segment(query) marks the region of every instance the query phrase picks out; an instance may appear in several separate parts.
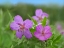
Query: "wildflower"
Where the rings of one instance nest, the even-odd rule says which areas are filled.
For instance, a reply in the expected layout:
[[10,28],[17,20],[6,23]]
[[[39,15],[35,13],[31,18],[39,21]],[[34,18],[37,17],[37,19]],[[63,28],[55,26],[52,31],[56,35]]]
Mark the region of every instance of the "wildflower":
[[58,31],[62,30],[62,26],[60,24],[56,24],[57,30],[60,30]]
[[64,35],[64,29],[63,29],[61,24],[60,23],[56,23],[56,28],[60,34]]
[[10,27],[11,29],[16,31],[16,36],[21,39],[23,35],[27,38],[31,38],[32,36],[32,35],[29,30],[32,26],[33,24],[31,20],[27,19],[24,21],[23,20],[21,16],[18,15],[14,17],[14,21],[10,24]]
[[39,23],[43,20],[44,17],[48,18],[48,14],[44,12],[40,9],[37,9],[35,12],[35,16],[32,17]]
[[34,32],[34,36],[40,40],[44,41],[50,38],[52,35],[50,26],[47,26],[43,27],[42,25],[38,25],[36,28],[36,31]]
[[64,30],[62,30],[64,29],[60,30],[60,34],[64,35]]

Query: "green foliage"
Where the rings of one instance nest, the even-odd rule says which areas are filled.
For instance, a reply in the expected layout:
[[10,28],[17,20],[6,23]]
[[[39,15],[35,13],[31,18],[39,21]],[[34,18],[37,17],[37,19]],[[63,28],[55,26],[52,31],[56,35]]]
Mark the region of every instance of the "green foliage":
[[46,25],[46,17],[41,21],[43,27],[44,26]]
[[60,41],[60,39],[62,35],[57,36],[53,41],[53,44],[58,43],[56,42]]
[[33,16],[35,11],[37,8],[41,8],[44,12],[48,13],[49,15],[50,24],[52,24],[57,21],[64,21],[64,6],[53,5],[49,6],[43,5],[38,6],[37,4],[37,6],[26,4],[20,4],[22,3],[15,5],[11,5],[7,7],[7,5],[4,5],[0,6],[1,9],[2,7],[2,9],[5,13],[7,9],[10,11],[13,16],[17,15],[21,15],[23,18],[24,19],[28,18],[28,15],[26,14],[31,14],[29,15]]
[[36,19],[35,21],[30,15],[28,15],[33,22],[35,26],[36,25],[37,25]]
[[1,8],[0,10],[0,29],[1,29],[3,22],[3,12]]

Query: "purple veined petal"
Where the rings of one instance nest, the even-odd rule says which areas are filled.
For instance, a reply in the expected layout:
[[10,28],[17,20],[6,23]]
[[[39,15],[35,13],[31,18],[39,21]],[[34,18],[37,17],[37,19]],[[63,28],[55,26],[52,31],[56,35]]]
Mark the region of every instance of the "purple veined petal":
[[25,37],[29,39],[33,36],[32,35],[31,32],[27,29],[26,28],[24,32],[23,32]]
[[33,24],[33,22],[31,20],[27,19],[24,21],[25,27],[25,28],[30,29],[28,28],[32,28]]
[[43,20],[45,16],[41,16],[42,18]]
[[41,21],[42,20],[38,20],[40,19],[36,16],[33,16],[33,19],[37,21],[38,25]]
[[38,32],[42,32],[43,30],[44,29],[42,25],[38,25],[37,27],[36,25],[36,31]]
[[48,32],[50,33],[46,33],[45,36],[46,39],[50,38],[52,36],[52,32]]
[[37,9],[35,12],[36,16],[41,16],[43,12],[41,9]]
[[46,36],[41,36],[40,35],[39,40],[43,41],[48,40],[44,37]]
[[41,20],[38,20],[37,23],[40,24],[41,22]]
[[22,38],[23,32],[17,31],[16,33],[16,37],[20,39]]
[[19,29],[19,25],[15,22],[13,22],[10,24],[10,28],[13,30],[18,30]]
[[37,38],[39,38],[41,34],[38,32],[34,32],[34,36]]
[[44,28],[44,30],[45,28],[44,33],[49,33],[51,30],[50,26],[45,26]]
[[37,16],[33,16],[33,19],[37,21],[39,20]]
[[23,24],[23,20],[21,16],[18,15],[14,17],[14,21],[18,23]]
[[41,23],[37,23],[39,24],[35,26],[37,26],[43,24]]
[[45,16],[47,19],[49,15],[47,13],[43,12],[42,16]]

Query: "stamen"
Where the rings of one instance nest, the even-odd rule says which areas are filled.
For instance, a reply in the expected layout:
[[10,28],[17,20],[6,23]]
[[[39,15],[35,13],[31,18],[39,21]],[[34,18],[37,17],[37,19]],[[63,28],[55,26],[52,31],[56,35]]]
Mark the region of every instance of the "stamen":
[[18,23],[18,24],[20,28],[20,29],[18,30],[23,31],[25,27],[24,28],[24,23],[23,25]]
[[43,29],[41,34],[43,35],[41,36],[45,36],[45,32],[44,34],[45,29]]

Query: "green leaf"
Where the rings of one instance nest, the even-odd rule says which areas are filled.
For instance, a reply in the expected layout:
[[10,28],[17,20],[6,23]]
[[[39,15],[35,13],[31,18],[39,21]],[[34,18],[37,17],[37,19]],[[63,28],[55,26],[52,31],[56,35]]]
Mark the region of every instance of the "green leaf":
[[2,46],[2,33],[0,31],[0,46]]
[[9,11],[7,10],[8,15],[9,14],[10,21],[9,22],[6,26],[5,30],[11,29],[10,28],[10,24],[13,20],[13,18]]
[[2,48],[10,48],[11,44],[12,46],[12,41],[9,33],[2,33]]
[[61,35],[60,35],[56,37],[57,38],[53,40],[53,44],[57,43],[61,38]]
[[35,25],[37,25],[36,19],[35,21],[30,15],[28,15],[30,19],[34,22]]
[[0,27],[2,27],[3,21],[3,12],[1,8],[0,10]]
[[31,32],[35,32],[35,29],[31,28],[30,31]]
[[41,22],[44,27],[46,24],[46,16]]
[[9,11],[8,9],[7,11],[9,15],[10,21],[13,21],[13,18],[10,12]]

